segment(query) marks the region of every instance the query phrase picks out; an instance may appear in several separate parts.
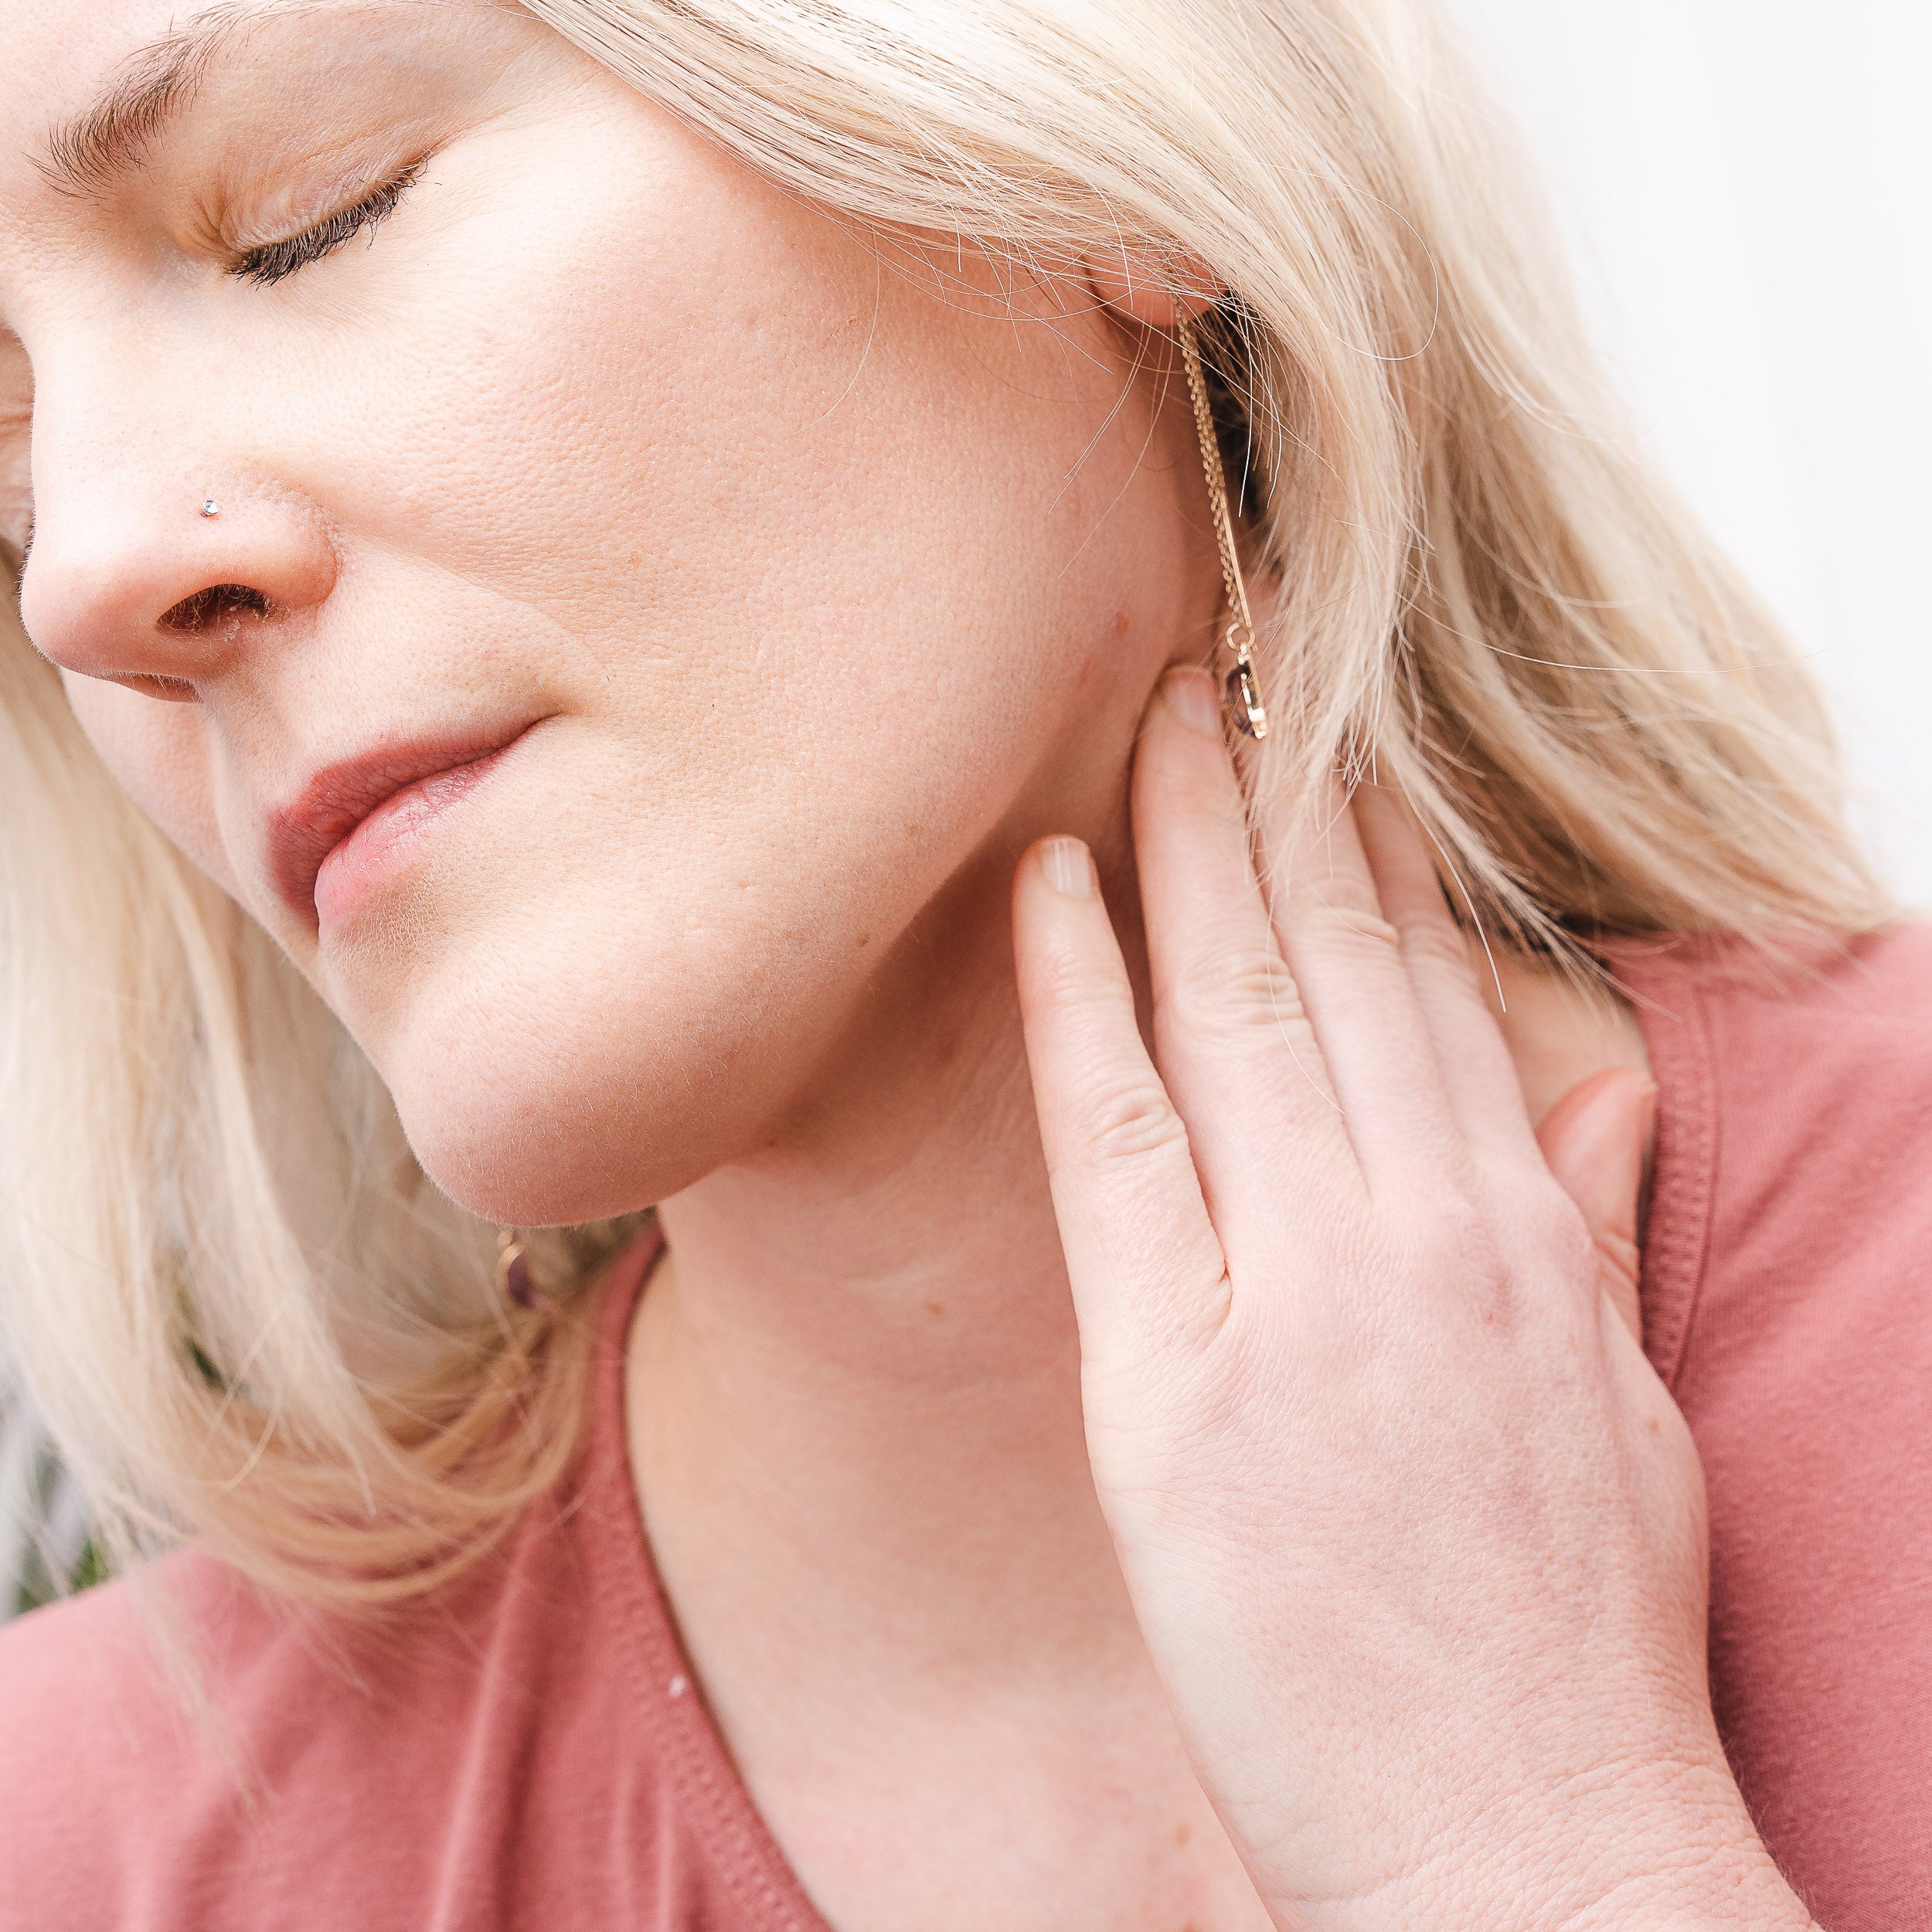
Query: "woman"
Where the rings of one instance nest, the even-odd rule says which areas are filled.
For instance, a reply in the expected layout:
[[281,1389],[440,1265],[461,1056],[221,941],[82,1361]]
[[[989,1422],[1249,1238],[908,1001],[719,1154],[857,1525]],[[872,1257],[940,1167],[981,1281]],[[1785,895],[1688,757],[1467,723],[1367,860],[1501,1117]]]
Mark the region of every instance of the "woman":
[[5,655],[9,1328],[60,1438],[123,1546],[189,1546],[5,1633],[8,1924],[1053,1927],[1886,1926],[1927,1922],[1928,1462],[1908,1434],[1932,1332],[1913,1289],[1926,1225],[1926,941],[1891,917],[1840,825],[1824,731],[1789,652],[1621,438],[1484,108],[1420,5],[587,0],[243,0],[181,15],[165,0],[0,1],[11,63],[0,182],[9,509],[24,634]]

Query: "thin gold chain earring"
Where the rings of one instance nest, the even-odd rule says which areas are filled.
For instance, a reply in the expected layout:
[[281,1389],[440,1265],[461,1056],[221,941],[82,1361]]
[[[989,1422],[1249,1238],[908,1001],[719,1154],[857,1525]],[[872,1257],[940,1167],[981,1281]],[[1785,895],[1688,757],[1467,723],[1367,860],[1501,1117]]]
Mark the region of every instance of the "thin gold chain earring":
[[1225,681],[1230,710],[1238,730],[1258,741],[1267,735],[1268,723],[1253,665],[1254,629],[1236,551],[1226,481],[1195,328],[1192,318],[1183,311],[1179,317],[1178,332],[1199,437],[1202,463],[1214,519],[1229,611],[1229,623],[1222,641],[1236,660]]

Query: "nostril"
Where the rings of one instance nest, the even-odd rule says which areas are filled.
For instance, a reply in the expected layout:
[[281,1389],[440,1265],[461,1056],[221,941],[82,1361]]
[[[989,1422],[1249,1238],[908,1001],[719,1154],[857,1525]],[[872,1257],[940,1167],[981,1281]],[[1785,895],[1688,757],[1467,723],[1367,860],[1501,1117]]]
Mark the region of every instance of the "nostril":
[[209,631],[222,624],[237,622],[244,614],[265,618],[273,608],[270,599],[260,591],[246,584],[228,583],[207,587],[177,603],[163,613],[158,622],[160,628],[170,631],[192,633]]

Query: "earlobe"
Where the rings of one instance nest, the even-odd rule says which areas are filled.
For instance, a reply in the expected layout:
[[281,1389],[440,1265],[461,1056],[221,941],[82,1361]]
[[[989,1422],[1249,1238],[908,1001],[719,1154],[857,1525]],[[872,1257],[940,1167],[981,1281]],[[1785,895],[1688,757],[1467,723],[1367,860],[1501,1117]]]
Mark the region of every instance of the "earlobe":
[[1184,313],[1192,320],[1212,307],[1225,291],[1199,257],[1151,248],[1132,248],[1124,245],[1089,256],[1083,264],[1087,281],[1101,304],[1121,319],[1154,329],[1172,332]]

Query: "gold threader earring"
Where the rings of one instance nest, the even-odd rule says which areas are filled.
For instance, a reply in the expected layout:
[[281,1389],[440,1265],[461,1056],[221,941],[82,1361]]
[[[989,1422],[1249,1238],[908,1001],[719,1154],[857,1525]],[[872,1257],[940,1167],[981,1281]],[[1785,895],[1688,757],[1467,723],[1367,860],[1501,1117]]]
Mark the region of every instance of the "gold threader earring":
[[1224,473],[1193,321],[1183,310],[1178,320],[1178,332],[1199,437],[1202,463],[1215,523],[1229,611],[1229,622],[1223,641],[1236,660],[1225,681],[1230,709],[1236,726],[1244,734],[1258,740],[1267,736],[1268,723],[1254,670],[1253,655],[1255,634],[1237,554]]

